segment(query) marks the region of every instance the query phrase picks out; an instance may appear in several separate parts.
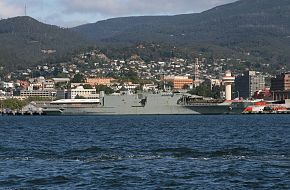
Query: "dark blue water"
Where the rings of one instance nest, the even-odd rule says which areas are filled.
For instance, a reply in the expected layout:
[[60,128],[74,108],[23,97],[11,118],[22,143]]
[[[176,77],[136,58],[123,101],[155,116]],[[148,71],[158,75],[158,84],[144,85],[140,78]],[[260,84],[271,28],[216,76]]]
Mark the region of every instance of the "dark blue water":
[[0,117],[0,189],[157,189],[290,189],[290,117],[285,115],[261,116],[153,116],[139,117],[135,116],[117,117]]

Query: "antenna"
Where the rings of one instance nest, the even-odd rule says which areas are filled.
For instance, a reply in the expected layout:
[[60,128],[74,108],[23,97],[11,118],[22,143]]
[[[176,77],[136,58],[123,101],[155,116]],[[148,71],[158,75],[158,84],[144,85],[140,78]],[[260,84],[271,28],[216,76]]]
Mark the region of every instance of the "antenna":
[[196,58],[194,66],[194,81],[195,87],[199,86],[199,60],[200,59]]
[[27,16],[27,5],[25,3],[25,8],[24,13],[25,11],[25,16]]

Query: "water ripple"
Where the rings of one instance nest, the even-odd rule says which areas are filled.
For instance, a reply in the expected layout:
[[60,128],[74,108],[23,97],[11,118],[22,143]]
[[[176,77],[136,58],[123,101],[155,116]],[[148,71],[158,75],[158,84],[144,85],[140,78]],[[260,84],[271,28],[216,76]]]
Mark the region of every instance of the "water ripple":
[[0,138],[0,189],[139,189],[290,189],[290,137],[289,116],[189,116],[107,117],[1,117]]

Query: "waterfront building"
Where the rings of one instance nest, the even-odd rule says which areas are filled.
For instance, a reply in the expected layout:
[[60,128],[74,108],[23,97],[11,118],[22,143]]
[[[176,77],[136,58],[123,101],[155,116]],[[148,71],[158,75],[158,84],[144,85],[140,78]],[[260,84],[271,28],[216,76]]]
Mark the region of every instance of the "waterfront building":
[[206,85],[211,87],[211,90],[214,88],[212,87],[221,86],[222,80],[218,79],[214,79],[208,78],[207,80],[206,78],[203,84],[207,84]]
[[28,97],[38,97],[47,98],[51,98],[55,97],[56,93],[56,91],[54,90],[18,90],[13,92],[13,96]]
[[188,76],[163,76],[161,79],[161,80],[166,82],[169,83],[169,82],[173,84],[173,88],[176,89],[183,89],[185,86],[186,85],[192,88],[193,84],[193,79],[189,79]]
[[271,90],[273,97],[274,100],[282,100],[289,99],[290,97],[290,73],[283,73],[279,75],[278,75],[274,78],[271,79]]
[[23,96],[6,96],[0,95],[0,101],[10,99],[24,100],[28,98],[29,97]]
[[72,89],[68,89],[58,90],[56,93],[56,98],[59,99],[75,99],[77,97],[83,97],[87,99],[95,99],[99,98],[99,96],[96,92],[96,89],[84,89],[83,86],[77,86],[76,88]]
[[135,84],[131,82],[125,82],[125,83],[121,85],[121,84],[117,86],[117,90],[123,90],[121,89],[126,90],[133,92],[137,87],[140,87],[140,84]]
[[43,91],[44,90],[54,90],[55,86],[55,84],[53,80],[49,79],[47,80],[45,80],[42,84]]
[[0,88],[5,89],[12,88],[10,89],[14,88],[14,83],[12,82],[7,82],[1,81],[0,84]]
[[116,79],[112,78],[87,78],[86,81],[86,83],[90,84],[92,86],[100,85],[104,85],[108,86],[112,84],[112,82]]
[[286,91],[290,90],[290,73],[284,73],[279,75],[278,75],[274,78],[271,79],[271,90],[274,91]]
[[158,85],[152,84],[144,84],[142,87],[143,91],[157,91],[158,87]]
[[272,100],[273,97],[272,96],[271,91],[269,87],[268,87],[263,90],[256,91],[253,97],[255,98],[253,99],[261,99],[268,100]]
[[17,80],[16,82],[17,86],[24,90],[27,90],[30,85],[31,84],[27,81],[23,80]]
[[70,82],[70,78],[52,78],[52,80],[53,80],[55,84],[60,83],[69,83]]
[[265,77],[261,74],[255,71],[246,71],[243,75],[237,76],[235,80],[235,91],[238,95],[238,96],[247,99],[245,98],[250,98],[254,96],[255,92],[265,89]]

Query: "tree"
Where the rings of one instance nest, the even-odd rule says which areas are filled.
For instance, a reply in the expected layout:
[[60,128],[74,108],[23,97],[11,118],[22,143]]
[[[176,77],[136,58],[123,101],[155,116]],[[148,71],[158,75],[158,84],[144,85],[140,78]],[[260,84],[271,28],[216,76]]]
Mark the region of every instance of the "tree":
[[167,81],[166,83],[166,87],[167,86],[171,89],[175,88],[174,87],[174,83],[171,81]]
[[103,85],[97,85],[96,88],[96,92],[99,93],[102,91],[106,92],[104,93],[106,94],[110,94],[114,93],[114,90],[111,88],[107,86]]
[[84,84],[83,87],[85,89],[93,89],[93,87],[89,84]]
[[188,93],[197,95],[207,97],[212,97],[213,95],[210,87],[206,85],[203,84],[197,87],[192,89],[193,90],[188,91]]
[[220,99],[221,97],[221,86],[213,86],[212,91],[212,97],[216,99]]
[[181,89],[187,90],[191,87],[187,84],[184,84],[183,88]]
[[136,93],[142,91],[143,89],[141,85],[140,85],[138,86],[134,89],[135,94]]
[[86,99],[84,96],[77,95],[76,94],[75,99]]
[[80,74],[76,74],[75,76],[74,74],[74,77],[71,82],[74,83],[84,83],[85,82],[85,78],[84,75]]
[[119,88],[119,91],[127,91],[127,90],[123,85],[120,90]]
[[1,101],[1,105],[3,108],[7,108],[13,110],[19,110],[23,108],[27,103],[26,101],[22,101],[17,99],[8,99]]

